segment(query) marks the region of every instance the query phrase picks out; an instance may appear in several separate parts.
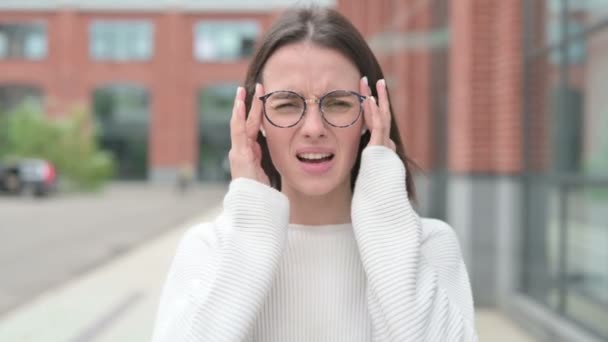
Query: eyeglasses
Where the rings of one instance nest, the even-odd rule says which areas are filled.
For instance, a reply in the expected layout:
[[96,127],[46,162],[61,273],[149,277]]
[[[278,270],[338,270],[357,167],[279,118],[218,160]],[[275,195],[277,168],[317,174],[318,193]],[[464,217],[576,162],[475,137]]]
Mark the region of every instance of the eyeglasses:
[[280,90],[269,93],[259,98],[263,103],[264,114],[267,119],[272,125],[282,128],[288,128],[297,125],[303,118],[307,108],[307,103],[318,103],[319,110],[323,118],[329,125],[340,128],[344,128],[353,125],[359,118],[363,110],[362,104],[366,97],[352,91],[342,90],[335,90],[328,93],[317,99],[306,99],[299,94],[291,91]]

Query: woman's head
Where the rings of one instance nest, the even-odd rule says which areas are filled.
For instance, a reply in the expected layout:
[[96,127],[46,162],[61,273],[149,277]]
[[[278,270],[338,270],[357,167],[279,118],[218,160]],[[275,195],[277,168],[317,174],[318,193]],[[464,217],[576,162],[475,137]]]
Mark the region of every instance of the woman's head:
[[[365,129],[363,115],[351,116],[355,120],[348,125],[332,125],[322,118],[318,103],[311,101],[335,90],[341,90],[353,93],[360,93],[360,78],[366,76],[371,86],[373,95],[377,96],[374,84],[384,77],[378,62],[362,36],[350,22],[334,10],[321,8],[310,8],[286,11],[271,28],[260,43],[249,67],[245,83],[247,94],[245,102],[247,113],[251,107],[256,83],[263,83],[265,95],[277,91],[287,90],[306,99],[306,112],[299,122],[289,127],[278,127],[265,116],[262,126],[267,136],[258,135],[258,141],[262,148],[262,166],[269,178],[273,187],[280,189],[289,187],[296,191],[312,195],[321,195],[342,188],[352,189],[358,173],[361,151],[369,143],[370,131]],[[396,123],[393,116],[390,136],[397,146],[397,154],[401,157],[410,175],[410,164],[404,153]],[[301,157],[316,158],[331,154],[327,168],[307,161]],[[410,197],[414,196],[412,177],[407,177],[407,186]],[[357,95],[353,94],[349,99],[351,106],[358,106]],[[329,98],[324,104],[330,103]]]

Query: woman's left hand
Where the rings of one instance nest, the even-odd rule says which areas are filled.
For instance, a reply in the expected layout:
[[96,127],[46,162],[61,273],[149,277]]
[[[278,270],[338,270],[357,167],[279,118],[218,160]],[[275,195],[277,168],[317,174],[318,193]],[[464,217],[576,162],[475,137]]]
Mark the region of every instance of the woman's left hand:
[[365,124],[371,133],[371,137],[368,146],[375,146],[373,145],[385,146],[395,151],[396,147],[395,143],[390,139],[391,115],[388,97],[386,89],[386,83],[384,79],[379,80],[376,84],[376,88],[378,96],[378,102],[373,96],[366,77],[363,77],[360,82],[361,93],[367,97],[364,103],[364,120]]

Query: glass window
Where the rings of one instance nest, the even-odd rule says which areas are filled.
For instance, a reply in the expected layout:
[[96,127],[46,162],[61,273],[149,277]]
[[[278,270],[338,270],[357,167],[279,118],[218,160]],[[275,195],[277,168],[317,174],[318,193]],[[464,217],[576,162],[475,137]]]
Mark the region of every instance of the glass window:
[[229,123],[233,106],[234,96],[238,83],[228,83],[224,84],[216,84],[200,90],[198,94],[199,139],[199,156],[198,175],[200,179],[208,181],[230,180],[230,174],[229,165],[227,157],[230,146]]
[[[586,49],[585,44],[585,40],[581,39],[577,39],[571,41],[568,45],[567,54],[568,62],[572,64],[580,64],[584,62]],[[553,42],[558,42],[562,36],[562,26],[558,21],[553,21],[549,28],[549,40]],[[583,27],[582,23],[569,19],[567,27],[568,32],[566,36],[571,37],[578,35],[583,31]],[[562,62],[562,51],[555,49],[550,53],[551,63],[558,64]]]
[[112,20],[95,20],[90,27],[90,54],[93,59],[98,60],[123,61],[137,61],[148,60],[153,56],[154,42],[153,24],[142,20],[138,21]]
[[[523,289],[526,294],[603,339],[608,338],[608,255],[608,225],[605,212],[608,207],[608,140],[605,133],[608,128],[608,97],[604,94],[608,88],[608,31],[608,1],[569,1],[551,1],[553,13],[564,14],[558,21],[547,16],[548,41],[537,47],[536,53],[529,53],[526,59],[527,107],[528,157],[526,200],[525,254],[523,268]],[[590,23],[598,24],[597,29],[588,30]],[[534,25],[536,17],[532,16],[528,18]]]
[[26,103],[30,105],[34,105],[37,107],[42,108],[43,104],[43,91],[38,87],[29,85],[17,84],[6,84],[4,85],[0,85],[0,115],[11,112],[13,110]]
[[[567,6],[568,17],[575,17],[582,21],[586,27],[589,27],[602,22],[608,15],[608,8],[606,0],[569,0]],[[563,2],[563,0],[552,0],[555,1]]]
[[111,151],[118,163],[117,178],[126,179],[145,179],[147,174],[148,154],[148,136],[150,116],[150,96],[147,89],[138,85],[126,84],[116,84],[96,89],[93,95],[93,110],[95,115],[99,145],[106,150]]
[[194,29],[194,56],[198,61],[207,62],[222,62],[238,60],[246,57],[252,55],[256,37],[260,31],[258,23],[254,21],[206,21],[197,23]]
[[15,59],[38,60],[44,59],[47,54],[47,39],[46,26],[41,23],[0,23],[0,59]]

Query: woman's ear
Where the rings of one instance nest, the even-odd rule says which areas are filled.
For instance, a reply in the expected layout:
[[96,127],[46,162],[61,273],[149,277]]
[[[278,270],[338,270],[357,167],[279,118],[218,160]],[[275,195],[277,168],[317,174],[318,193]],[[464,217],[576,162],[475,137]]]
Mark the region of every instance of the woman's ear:
[[362,130],[361,131],[361,136],[363,136],[367,131],[367,127],[364,123]]
[[260,127],[259,129],[261,133],[264,138],[266,137],[266,132],[264,128],[264,120],[262,120],[261,124],[260,122]]

